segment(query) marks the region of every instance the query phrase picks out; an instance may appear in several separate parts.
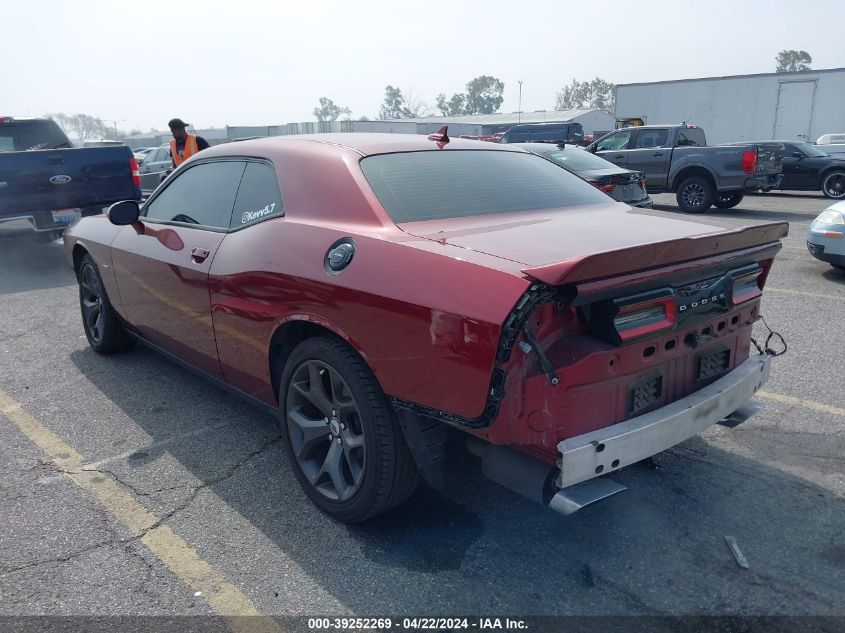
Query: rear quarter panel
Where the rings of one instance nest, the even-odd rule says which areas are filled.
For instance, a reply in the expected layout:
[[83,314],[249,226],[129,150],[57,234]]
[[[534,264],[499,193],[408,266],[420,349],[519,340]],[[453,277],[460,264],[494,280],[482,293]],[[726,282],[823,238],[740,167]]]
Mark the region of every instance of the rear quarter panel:
[[[524,278],[456,258],[461,249],[413,238],[396,229],[371,232],[354,232],[278,218],[226,235],[211,267],[211,307],[223,372],[229,383],[269,403],[275,403],[269,363],[269,344],[276,329],[292,319],[315,322],[341,336],[361,354],[387,394],[471,419],[480,415],[486,402],[500,325],[528,284]],[[329,275],[324,268],[324,256],[332,244],[341,237],[353,237],[357,248],[351,264],[339,275]]]

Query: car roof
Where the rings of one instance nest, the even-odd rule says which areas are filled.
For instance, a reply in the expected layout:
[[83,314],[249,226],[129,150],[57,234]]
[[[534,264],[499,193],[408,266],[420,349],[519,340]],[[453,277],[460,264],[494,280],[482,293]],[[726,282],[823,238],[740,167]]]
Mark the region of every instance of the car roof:
[[[338,147],[353,151],[363,156],[390,153],[434,150],[438,149],[437,142],[428,139],[426,135],[412,134],[368,133],[327,133],[325,134],[288,135],[233,142],[219,145],[211,149],[215,154],[242,155],[248,156],[258,152],[274,153],[278,150],[293,149],[297,143],[311,143]],[[496,151],[523,151],[516,148],[512,148],[494,143],[450,137],[449,143],[444,146],[444,150],[458,150],[465,149]],[[204,150],[205,155],[211,150]]]

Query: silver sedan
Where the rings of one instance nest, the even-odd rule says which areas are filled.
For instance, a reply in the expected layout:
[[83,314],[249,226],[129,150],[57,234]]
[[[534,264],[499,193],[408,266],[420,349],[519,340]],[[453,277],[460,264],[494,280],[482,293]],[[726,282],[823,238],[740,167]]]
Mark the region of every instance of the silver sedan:
[[150,152],[139,165],[140,181],[143,196],[147,197],[162,183],[172,169],[172,160],[170,154],[169,144],[163,144]]
[[829,263],[835,268],[845,271],[845,200],[832,205],[820,214],[812,223],[807,234],[807,247],[809,251],[816,259]]

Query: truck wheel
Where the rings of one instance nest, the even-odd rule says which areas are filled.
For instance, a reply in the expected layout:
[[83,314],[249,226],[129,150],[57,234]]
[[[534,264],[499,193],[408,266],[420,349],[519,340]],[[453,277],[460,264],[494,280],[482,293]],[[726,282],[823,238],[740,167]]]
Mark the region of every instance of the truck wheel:
[[693,176],[683,180],[678,187],[676,194],[677,203],[681,210],[690,213],[702,213],[708,210],[712,205],[716,196],[716,191],[714,186],[711,182],[704,178],[699,176]]
[[125,351],[131,348],[134,342],[124,329],[110,303],[96,265],[92,257],[87,254],[81,260],[77,274],[79,286],[79,297],[85,335],[92,349],[98,354],[109,355]]
[[744,199],[744,192],[731,192],[729,193],[722,193],[718,194],[713,204],[720,209],[727,209],[735,207]]
[[305,493],[320,510],[343,523],[357,523],[381,514],[402,503],[413,493],[418,481],[418,471],[391,406],[372,373],[358,354],[342,341],[328,337],[306,339],[292,351],[285,365],[280,381],[279,396],[285,445],[296,476]]
[[825,175],[821,184],[821,190],[826,197],[832,199],[841,199],[845,198],[845,171],[834,171]]

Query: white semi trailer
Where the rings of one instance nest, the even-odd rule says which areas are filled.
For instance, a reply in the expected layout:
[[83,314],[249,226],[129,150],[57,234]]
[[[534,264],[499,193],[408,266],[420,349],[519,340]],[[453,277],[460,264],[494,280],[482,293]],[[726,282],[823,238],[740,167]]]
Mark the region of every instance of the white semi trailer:
[[630,84],[621,84],[616,87],[616,121],[642,120],[647,125],[689,122],[704,128],[709,142],[716,144],[732,142],[766,140],[791,140],[812,142],[823,134],[845,130],[845,68],[812,71],[730,76]]

